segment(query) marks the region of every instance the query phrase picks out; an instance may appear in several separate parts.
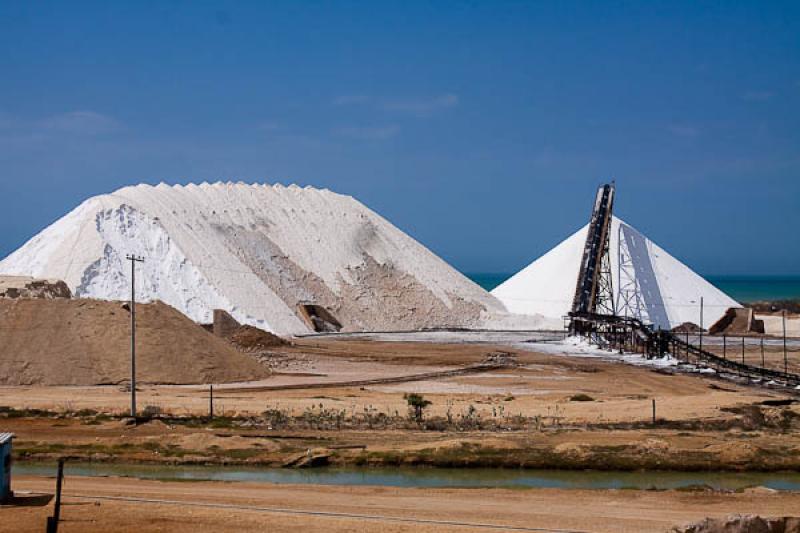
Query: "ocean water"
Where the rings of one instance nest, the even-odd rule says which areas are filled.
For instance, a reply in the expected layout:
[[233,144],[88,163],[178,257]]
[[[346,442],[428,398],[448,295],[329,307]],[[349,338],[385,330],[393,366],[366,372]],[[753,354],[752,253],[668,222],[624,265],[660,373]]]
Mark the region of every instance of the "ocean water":
[[[737,301],[744,303],[763,300],[800,299],[800,276],[705,276],[707,280]],[[491,290],[509,278],[513,274],[505,273],[467,273],[466,276],[486,290]]]
[[464,273],[468,278],[486,290],[490,291],[508,279],[513,274],[501,273]]

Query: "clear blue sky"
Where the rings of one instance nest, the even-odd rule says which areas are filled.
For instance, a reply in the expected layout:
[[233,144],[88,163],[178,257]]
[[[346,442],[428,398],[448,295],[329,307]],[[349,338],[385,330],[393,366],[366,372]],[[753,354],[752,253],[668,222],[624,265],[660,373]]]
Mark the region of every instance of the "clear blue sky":
[[226,179],[308,184],[354,195],[462,270],[514,272],[586,222],[596,185],[612,176],[618,181],[617,213],[676,256],[704,274],[800,274],[800,2],[791,2],[269,2],[3,2],[0,11],[0,258],[86,198],[128,184]]

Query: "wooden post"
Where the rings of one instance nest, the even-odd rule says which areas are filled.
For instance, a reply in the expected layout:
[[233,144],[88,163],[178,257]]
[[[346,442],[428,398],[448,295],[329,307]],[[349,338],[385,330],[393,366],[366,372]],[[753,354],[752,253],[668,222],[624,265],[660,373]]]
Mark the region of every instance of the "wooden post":
[[745,362],[745,339],[743,335],[742,340],[742,363],[744,366]]
[[726,340],[726,336],[727,335],[723,334],[723,358],[726,359],[727,359],[726,350],[727,344]]
[[689,359],[689,329],[687,326],[686,333],[686,354],[687,362]]
[[58,528],[58,523],[60,519],[61,496],[63,475],[64,458],[58,458],[56,488],[56,492],[53,517],[47,517],[47,533],[56,533]]
[[764,340],[763,335],[760,340],[761,355],[762,367],[763,368],[765,368],[765,361],[764,344]]
[[786,312],[785,308],[782,312],[783,339],[784,368],[784,372],[788,374],[788,365],[787,352],[786,329]]
[[703,322],[704,306],[704,300],[702,296],[700,299],[700,327],[699,348],[701,352],[703,348],[703,334],[704,326]]
[[652,424],[655,425],[656,423],[656,400],[654,399],[652,399]]

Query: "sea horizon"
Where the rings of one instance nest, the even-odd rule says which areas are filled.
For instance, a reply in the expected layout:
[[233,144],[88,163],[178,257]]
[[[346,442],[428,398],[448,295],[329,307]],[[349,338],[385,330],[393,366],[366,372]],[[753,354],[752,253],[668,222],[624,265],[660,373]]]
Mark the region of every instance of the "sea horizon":
[[[777,275],[708,275],[703,277],[712,284],[738,302],[745,303],[768,300],[783,300],[800,299],[800,275],[795,276]],[[511,277],[514,273],[484,272],[464,272],[464,275],[489,292]]]

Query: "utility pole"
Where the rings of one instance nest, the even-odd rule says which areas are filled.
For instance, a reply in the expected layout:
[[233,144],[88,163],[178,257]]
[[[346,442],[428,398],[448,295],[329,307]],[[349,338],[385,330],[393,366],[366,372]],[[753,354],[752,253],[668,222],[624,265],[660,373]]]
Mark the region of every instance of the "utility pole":
[[136,326],[135,317],[135,266],[137,262],[144,262],[144,258],[139,256],[128,254],[125,259],[131,261],[131,293],[130,304],[131,326],[131,343],[130,348],[131,358],[131,362],[130,366],[131,370],[131,417],[136,418],[136,375],[135,352],[136,348],[135,337]]

